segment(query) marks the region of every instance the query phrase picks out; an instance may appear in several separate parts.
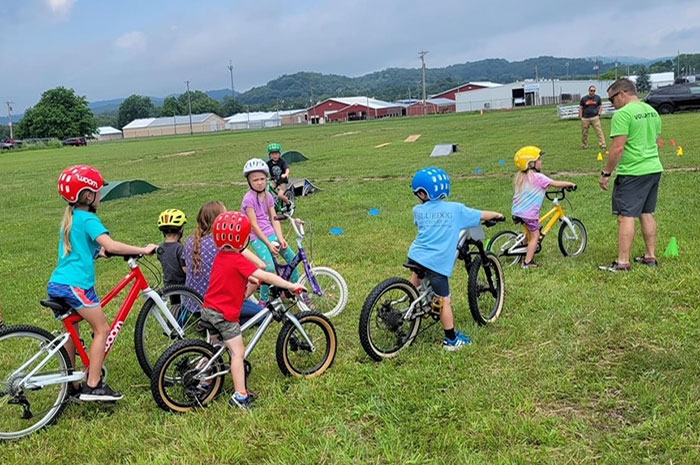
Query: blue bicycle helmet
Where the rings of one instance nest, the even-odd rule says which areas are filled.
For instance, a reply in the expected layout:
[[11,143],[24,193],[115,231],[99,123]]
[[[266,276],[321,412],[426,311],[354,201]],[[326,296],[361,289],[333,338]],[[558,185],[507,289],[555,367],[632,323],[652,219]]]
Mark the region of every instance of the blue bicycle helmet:
[[444,170],[434,167],[429,167],[419,170],[414,176],[412,182],[412,188],[415,195],[420,191],[424,191],[430,200],[444,199],[450,196],[450,177]]

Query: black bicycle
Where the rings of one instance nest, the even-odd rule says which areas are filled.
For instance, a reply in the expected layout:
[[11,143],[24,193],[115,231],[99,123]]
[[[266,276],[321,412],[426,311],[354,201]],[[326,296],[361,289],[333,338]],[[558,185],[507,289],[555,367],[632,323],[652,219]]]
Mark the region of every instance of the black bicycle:
[[[399,277],[392,277],[378,284],[367,297],[362,308],[359,324],[359,334],[362,347],[371,358],[377,361],[397,356],[398,352],[412,343],[418,335],[439,321],[440,309],[432,305],[435,294],[429,281],[425,276],[426,269],[413,263],[408,263],[403,265],[418,274],[422,284],[416,288],[409,280]],[[461,231],[457,249],[457,259],[463,263],[468,276],[468,284],[467,289],[470,312],[478,325],[485,325],[497,320],[503,308],[505,294],[503,270],[497,256],[485,250],[484,243],[485,237],[483,227],[479,226]],[[490,227],[505,219],[501,218],[484,222],[483,226]],[[422,319],[432,318],[434,322],[420,330]]]

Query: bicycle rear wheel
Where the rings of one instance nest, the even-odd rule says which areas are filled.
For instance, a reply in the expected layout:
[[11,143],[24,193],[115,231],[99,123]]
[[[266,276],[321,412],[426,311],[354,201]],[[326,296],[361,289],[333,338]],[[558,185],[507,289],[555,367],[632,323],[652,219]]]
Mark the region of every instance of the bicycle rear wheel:
[[346,306],[348,301],[348,289],[347,284],[342,276],[336,271],[327,267],[313,267],[311,273],[319,284],[320,290],[320,295],[314,292],[310,283],[310,278],[304,273],[300,278],[298,283],[304,285],[309,292],[304,296],[298,299],[298,305],[304,311],[317,311],[329,318],[336,316],[341,313]]
[[317,312],[302,312],[296,316],[302,328],[313,344],[315,350],[313,351],[300,331],[291,321],[287,321],[283,326],[279,334],[276,345],[276,355],[278,366],[285,376],[313,378],[321,375],[333,364],[337,349],[337,339],[334,327],[328,318]]
[[200,370],[214,357],[217,350],[211,345],[203,341],[197,340],[183,340],[167,349],[155,364],[151,378],[151,391],[154,399],[158,406],[164,410],[176,413],[185,413],[206,405],[214,399],[222,389],[224,381],[224,376],[220,376],[204,382],[196,376],[213,374],[225,369],[221,360],[214,362],[206,373]]
[[421,325],[422,318],[413,318],[405,321],[403,317],[410,306],[418,297],[415,287],[406,279],[395,277],[383,281],[374,288],[365,301],[361,313],[359,324],[359,334],[362,347],[371,359],[378,361],[394,357],[405,347],[411,344],[415,338]]
[[474,319],[478,325],[484,325],[496,321],[500,315],[503,308],[505,292],[504,281],[504,274],[501,264],[495,254],[487,251],[485,262],[478,254],[468,269],[468,296],[470,311]]
[[[174,329],[169,327],[165,330],[156,318],[156,314],[162,316],[158,307],[152,299],[148,299],[143,306],[138,316],[134,334],[134,344],[138,361],[144,373],[150,377],[153,371],[153,367],[156,361],[170,345],[180,339]],[[198,323],[200,318],[203,299],[197,292],[183,285],[172,285],[163,289],[159,294],[185,334],[185,339],[206,339],[206,332],[201,330]]]
[[583,223],[579,220],[575,218],[568,218],[571,223],[571,228],[566,222],[562,221],[559,231],[558,238],[558,242],[561,253],[565,256],[574,257],[581,254],[585,251],[587,244],[587,232]]
[[[18,439],[30,434],[54,422],[65,408],[68,391],[68,382],[50,384],[42,388],[23,385],[21,381],[30,371],[48,357],[47,345],[56,338],[52,334],[40,328],[26,325],[5,327],[0,332],[0,440]],[[72,373],[72,366],[66,350],[62,347],[47,359],[47,363],[32,377],[35,379],[40,376],[66,376]],[[37,353],[43,354],[36,360],[20,370],[23,365]]]
[[518,264],[520,260],[524,257],[524,253],[521,255],[505,255],[507,251],[516,245],[517,243],[518,234],[512,231],[501,231],[494,236],[489,242],[487,250],[495,254],[503,266],[512,266]]

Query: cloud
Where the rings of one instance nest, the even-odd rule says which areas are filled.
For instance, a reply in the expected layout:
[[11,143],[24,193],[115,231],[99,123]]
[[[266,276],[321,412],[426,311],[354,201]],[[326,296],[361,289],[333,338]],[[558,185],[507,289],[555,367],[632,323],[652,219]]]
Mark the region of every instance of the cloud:
[[60,18],[64,18],[68,16],[70,12],[76,1],[77,0],[46,0],[48,5],[50,9],[56,16]]
[[146,37],[144,33],[139,31],[131,31],[122,35],[116,39],[115,44],[116,47],[121,49],[138,51],[142,51],[146,49],[147,41]]

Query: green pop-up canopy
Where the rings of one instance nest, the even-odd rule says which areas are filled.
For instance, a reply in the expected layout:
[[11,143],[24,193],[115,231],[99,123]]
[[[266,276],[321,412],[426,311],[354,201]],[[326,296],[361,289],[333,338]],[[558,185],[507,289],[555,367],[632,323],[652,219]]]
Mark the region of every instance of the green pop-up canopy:
[[158,190],[159,188],[143,180],[133,180],[129,181],[109,181],[107,185],[100,190],[101,197],[101,201],[106,201],[137,195],[149,193]]

